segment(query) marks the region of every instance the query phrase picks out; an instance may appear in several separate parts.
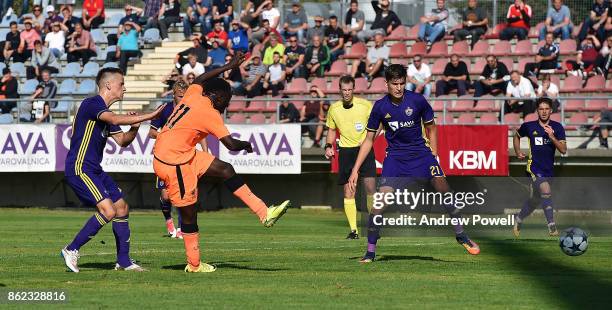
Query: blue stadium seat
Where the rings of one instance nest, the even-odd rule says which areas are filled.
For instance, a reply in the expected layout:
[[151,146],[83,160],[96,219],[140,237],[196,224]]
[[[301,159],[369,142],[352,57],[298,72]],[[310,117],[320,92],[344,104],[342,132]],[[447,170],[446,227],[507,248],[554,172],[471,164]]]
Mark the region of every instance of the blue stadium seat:
[[104,43],[104,44],[108,43],[106,36],[103,30],[101,29],[92,29],[91,32],[92,38],[93,38],[95,43],[98,44]]
[[19,92],[20,94],[24,94],[28,95],[33,94],[40,82],[36,79],[27,79],[25,83],[21,85],[21,89]]
[[150,28],[145,31],[143,36],[144,38],[144,42],[147,43],[151,43],[160,42],[161,40],[159,29],[155,28]]
[[78,74],[78,77],[95,77],[100,69],[99,64],[96,62],[88,62],[84,67],[82,72]]
[[9,124],[13,123],[13,118],[12,114],[8,113],[4,114],[0,114],[0,124]]
[[2,22],[0,23],[0,27],[9,27],[11,22],[13,21],[18,22],[18,17],[14,14],[12,14],[8,17],[4,17],[2,18]]
[[66,80],[62,81],[60,85],[58,90],[58,94],[73,94],[77,87],[76,85],[76,81],[73,79],[64,79]]
[[4,69],[5,67],[6,69],[6,64],[4,62],[0,62],[0,71]]
[[102,67],[102,68],[106,68],[110,67],[115,68],[119,68],[118,63],[116,62],[106,62]]
[[120,21],[125,15],[126,14],[120,13],[115,13],[105,20],[104,26],[109,27],[116,27],[119,25]]
[[76,94],[90,95],[96,92],[96,88],[95,81],[92,79],[86,79],[82,81],[81,82],[78,88],[75,93]]
[[19,63],[14,63],[10,65],[10,69],[12,73],[14,76],[25,77],[26,75],[26,69],[24,63],[17,62]]
[[58,101],[56,106],[51,108],[51,112],[62,113],[67,113],[70,108],[71,107],[73,102],[70,100],[74,99],[70,96],[63,96],[60,101]]
[[74,77],[78,75],[81,70],[81,67],[79,62],[71,62],[73,63],[68,63],[65,68],[63,68],[59,74],[58,72],[58,77]]
[[5,41],[6,37],[6,36],[10,31],[11,30],[7,28],[3,28],[1,29],[0,30],[0,41]]

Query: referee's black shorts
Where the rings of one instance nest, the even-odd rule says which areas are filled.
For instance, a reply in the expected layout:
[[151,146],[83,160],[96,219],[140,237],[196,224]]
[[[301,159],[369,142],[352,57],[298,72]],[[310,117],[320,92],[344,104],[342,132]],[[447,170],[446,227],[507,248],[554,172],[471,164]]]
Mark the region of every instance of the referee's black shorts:
[[[339,147],[338,155],[339,157],[339,166],[338,185],[343,185],[347,183],[357,158],[359,151],[360,147]],[[376,177],[376,170],[375,157],[372,149],[364,161],[360,168],[359,173],[359,177]]]

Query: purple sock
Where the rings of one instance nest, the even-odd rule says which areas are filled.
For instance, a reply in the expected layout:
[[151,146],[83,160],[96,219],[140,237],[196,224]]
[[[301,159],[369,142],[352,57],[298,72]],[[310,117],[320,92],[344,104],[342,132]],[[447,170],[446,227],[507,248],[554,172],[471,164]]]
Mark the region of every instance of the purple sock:
[[[454,205],[446,204],[444,206],[445,209],[451,217],[452,218],[461,218],[461,215],[459,211]],[[463,233],[464,231],[462,224],[458,223],[457,224],[453,226],[454,231],[457,236]]]
[[127,267],[131,265],[131,261],[129,257],[130,234],[130,230],[128,220],[128,215],[123,217],[116,217],[113,221],[112,225],[117,247],[117,263],[122,267]]
[[167,221],[172,218],[171,211],[171,206],[169,201],[165,201],[161,199],[160,200],[160,207],[163,215],[166,221]]
[[548,198],[543,198],[542,201],[542,207],[548,224],[554,223],[553,211],[552,200],[549,196]]
[[517,219],[519,222],[519,223],[533,212],[535,208],[530,204],[529,200],[527,201],[526,201],[523,207],[518,214]]
[[379,226],[375,224],[373,219],[374,215],[370,214],[369,216],[368,223],[368,252],[375,252],[376,248],[377,241],[380,237],[380,226]]
[[97,212],[87,221],[83,227],[78,233],[73,240],[67,247],[68,250],[78,250],[98,233],[98,232],[105,224],[109,222],[103,214]]

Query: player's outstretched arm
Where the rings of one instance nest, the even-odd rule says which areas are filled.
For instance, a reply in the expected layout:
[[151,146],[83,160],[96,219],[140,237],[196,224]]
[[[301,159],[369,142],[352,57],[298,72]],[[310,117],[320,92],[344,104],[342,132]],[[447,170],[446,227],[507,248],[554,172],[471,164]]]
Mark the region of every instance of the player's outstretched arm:
[[245,150],[249,153],[253,152],[250,142],[234,139],[230,134],[226,136],[219,139],[228,150],[233,151],[238,151]]
[[206,72],[198,76],[192,83],[198,84],[203,86],[204,82],[210,79],[218,76],[224,72],[230,70],[238,68],[243,63],[245,59],[245,55],[241,52],[237,52],[229,62],[223,66]]
[[353,192],[355,192],[357,184],[358,177],[358,173],[362,164],[371,150],[373,145],[376,132],[372,131],[368,131],[366,137],[362,143],[360,147],[358,155],[350,176],[348,181],[349,189]]
[[161,113],[166,104],[163,104],[158,107],[152,112],[140,115],[132,114],[124,115],[116,114],[111,111],[107,111],[100,114],[99,119],[109,124],[114,125],[128,125],[139,124],[139,123],[157,118]]

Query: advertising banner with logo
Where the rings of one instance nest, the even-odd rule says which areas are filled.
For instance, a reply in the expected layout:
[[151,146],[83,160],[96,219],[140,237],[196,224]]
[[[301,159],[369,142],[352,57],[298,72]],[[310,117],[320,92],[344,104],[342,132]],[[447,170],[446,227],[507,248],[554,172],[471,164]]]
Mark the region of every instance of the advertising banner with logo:
[[245,151],[235,152],[230,151],[222,145],[219,146],[220,159],[230,163],[238,173],[261,174],[297,174],[301,173],[301,128],[299,124],[280,124],[263,126],[255,125],[228,125],[228,128],[234,138],[251,142],[254,151],[250,154]]
[[0,125],[0,172],[31,172],[54,171],[56,163],[55,152],[55,133],[53,129],[53,125],[31,125]]
[[[508,127],[504,125],[465,126],[459,125],[437,125],[438,149],[438,158],[441,166],[446,175],[474,175],[507,176],[509,172],[508,143]],[[374,146],[377,172],[381,173],[382,164],[386,155],[387,144],[383,134],[375,139]],[[332,160],[332,172],[338,173],[338,161],[337,156]]]

